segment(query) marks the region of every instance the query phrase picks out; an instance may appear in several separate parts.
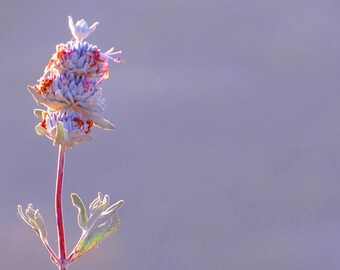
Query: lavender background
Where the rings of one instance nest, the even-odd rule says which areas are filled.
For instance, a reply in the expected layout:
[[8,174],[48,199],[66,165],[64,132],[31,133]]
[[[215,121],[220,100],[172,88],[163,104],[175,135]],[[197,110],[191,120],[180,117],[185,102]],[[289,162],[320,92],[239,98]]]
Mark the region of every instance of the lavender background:
[[116,124],[116,130],[112,133],[93,128],[94,142],[79,145],[67,152],[64,192],[64,210],[69,252],[81,234],[76,223],[76,211],[69,198],[70,192],[77,192],[88,205],[99,191],[110,194],[112,200],[124,199],[126,203],[120,212],[122,228],[98,248],[70,266],[70,270],[116,269],[199,270],[207,269],[264,270],[300,270],[339,269],[340,265],[340,63],[340,2],[327,0],[283,1],[262,0],[248,1],[197,1],[191,0],[151,1],[28,1],[8,0],[0,2],[1,100],[0,113],[2,117],[0,163],[1,178],[0,203],[2,207],[0,227],[0,260],[2,269],[57,269],[50,263],[47,253],[33,232],[16,216],[16,205],[31,203],[41,211],[49,230],[49,241],[56,246],[53,198],[57,151],[50,141],[35,134],[34,127],[38,121],[31,112],[36,106],[25,87],[36,82],[58,42],[67,42],[71,37],[67,23],[67,14],[76,19],[85,18],[89,24],[100,21],[97,31],[87,40],[105,51],[113,45],[122,50],[126,65],[111,64],[111,77],[102,84],[108,105],[104,116]]

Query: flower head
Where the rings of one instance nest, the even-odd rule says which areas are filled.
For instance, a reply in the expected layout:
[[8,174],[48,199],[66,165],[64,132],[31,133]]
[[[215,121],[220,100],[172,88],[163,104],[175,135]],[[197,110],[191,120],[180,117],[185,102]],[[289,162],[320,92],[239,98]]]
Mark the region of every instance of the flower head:
[[56,112],[52,111],[35,110],[35,115],[42,118],[40,123],[36,127],[36,132],[40,135],[44,135],[53,141],[54,146],[58,144],[70,147],[74,147],[74,143],[79,143],[83,141],[89,141],[93,139],[89,134],[93,124],[92,120],[84,119],[81,114],[70,111],[61,112],[60,110]]
[[108,77],[108,66],[109,68],[108,60],[113,60],[114,62],[121,63],[125,61],[120,58],[115,58],[111,56],[113,55],[121,53],[121,51],[114,51],[114,48],[111,48],[108,52],[102,53],[97,47],[86,42],[76,42],[70,41],[65,44],[58,44],[56,47],[56,53],[52,55],[52,57],[49,62],[45,69],[44,77],[49,73],[57,73],[61,72],[68,73],[73,73],[77,75],[84,75],[90,78],[95,79],[99,82]]
[[37,84],[33,87],[29,86],[28,89],[36,101],[54,110],[66,110],[73,107],[80,107],[92,112],[103,112],[105,107],[105,100],[102,96],[102,88],[98,86],[97,81],[90,79],[83,75],[79,75],[69,74],[67,77],[64,73],[58,76],[51,74],[47,77],[39,79],[39,84]]
[[42,113],[42,110],[37,110],[38,116],[43,118],[42,122],[35,128],[39,135],[45,135],[54,141],[54,144],[61,144],[72,147],[74,143],[78,143],[93,138],[88,135],[89,130],[92,125],[109,130],[113,130],[113,125],[107,120],[97,114],[105,111],[105,100],[102,96],[103,90],[99,85],[103,79],[108,78],[109,59],[119,63],[124,63],[123,59],[112,56],[121,53],[121,51],[116,51],[112,48],[103,54],[96,46],[83,41],[88,35],[94,31],[98,23],[94,23],[90,28],[84,20],[77,21],[75,25],[71,16],[69,16],[69,22],[70,29],[75,39],[64,44],[57,44],[56,49],[44,71],[43,75],[34,86],[28,86],[28,89],[34,99],[39,103],[47,107],[49,111]]

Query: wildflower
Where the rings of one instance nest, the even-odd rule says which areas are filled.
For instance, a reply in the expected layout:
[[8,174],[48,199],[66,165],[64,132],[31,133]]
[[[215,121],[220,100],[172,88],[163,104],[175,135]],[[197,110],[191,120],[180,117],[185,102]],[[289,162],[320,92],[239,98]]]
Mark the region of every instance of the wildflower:
[[18,208],[18,212],[22,219],[32,228],[42,241],[50,254],[52,262],[57,265],[60,270],[66,270],[71,262],[88,252],[105,238],[119,228],[120,220],[116,210],[124,204],[121,200],[110,206],[109,196],[98,193],[98,197],[89,206],[90,211],[88,216],[83,203],[77,194],[72,194],[72,202],[78,209],[78,224],[83,231],[80,239],[70,255],[67,255],[63,221],[62,202],[62,187],[64,174],[65,156],[66,147],[72,148],[75,144],[93,139],[90,133],[93,125],[111,131],[114,127],[110,122],[99,115],[105,108],[105,100],[102,96],[103,91],[99,84],[108,77],[109,60],[119,63],[123,63],[124,59],[113,57],[122,51],[116,51],[112,48],[104,54],[95,46],[83,41],[88,35],[94,31],[98,23],[94,23],[90,28],[83,19],[74,24],[73,19],[69,16],[69,26],[74,39],[64,44],[58,44],[54,53],[45,68],[44,73],[34,86],[28,86],[28,90],[37,103],[44,105],[48,109],[44,110],[38,109],[34,110],[35,115],[41,119],[40,123],[35,127],[36,132],[52,140],[54,145],[59,145],[55,197],[55,210],[57,224],[59,257],[56,255],[47,242],[47,232],[42,218],[38,210],[34,210],[31,203],[24,213],[20,204]]
[[105,238],[109,235],[119,229],[120,224],[120,220],[116,210],[122,206],[124,202],[121,200],[110,206],[110,199],[108,195],[105,195],[103,198],[101,193],[98,193],[98,197],[91,203],[89,207],[90,213],[90,217],[88,218],[86,210],[84,204],[80,198],[76,193],[71,194],[72,201],[74,206],[78,208],[78,224],[82,231],[82,235],[76,246],[71,253],[68,259],[72,262],[74,260],[81,257],[83,255],[88,252],[96,246]]

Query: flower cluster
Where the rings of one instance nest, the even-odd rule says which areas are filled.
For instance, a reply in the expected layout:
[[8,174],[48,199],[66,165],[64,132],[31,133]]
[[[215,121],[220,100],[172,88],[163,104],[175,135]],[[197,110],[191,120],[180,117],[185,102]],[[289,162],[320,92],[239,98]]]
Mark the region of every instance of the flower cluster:
[[34,86],[28,86],[28,90],[37,102],[47,107],[48,111],[39,111],[36,115],[42,118],[42,122],[36,126],[36,130],[39,135],[44,135],[53,140],[55,144],[62,144],[72,148],[74,144],[91,138],[88,134],[92,125],[109,130],[113,130],[113,125],[108,121],[97,114],[104,111],[105,105],[105,101],[102,97],[102,89],[99,85],[101,81],[109,76],[108,70],[109,66],[108,61],[112,60],[117,63],[123,63],[125,60],[113,56],[122,52],[116,51],[112,48],[108,51],[103,53],[95,46],[83,41],[87,36],[95,30],[97,23],[89,27],[85,21],[81,20],[74,24],[72,17],[69,16],[69,26],[73,36],[73,40],[56,46],[56,53],[54,53],[44,71],[43,75]]
[[42,121],[36,127],[36,132],[40,135],[44,135],[54,141],[54,144],[59,144],[71,147],[73,146],[73,143],[79,143],[83,141],[89,141],[93,139],[88,133],[90,132],[90,128],[93,126],[93,122],[89,120],[83,121],[81,114],[75,112],[69,111],[61,112],[63,111],[51,111],[35,110],[35,115],[42,118]]

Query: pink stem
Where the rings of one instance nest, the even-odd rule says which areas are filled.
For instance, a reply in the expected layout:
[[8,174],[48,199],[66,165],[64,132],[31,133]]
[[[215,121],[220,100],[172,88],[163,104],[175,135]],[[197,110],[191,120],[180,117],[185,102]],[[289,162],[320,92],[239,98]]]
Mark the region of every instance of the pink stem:
[[56,188],[55,193],[55,211],[57,223],[58,240],[59,256],[60,263],[59,270],[67,270],[66,249],[63,220],[62,209],[62,189],[64,169],[65,150],[65,146],[59,145],[58,163],[57,168]]

